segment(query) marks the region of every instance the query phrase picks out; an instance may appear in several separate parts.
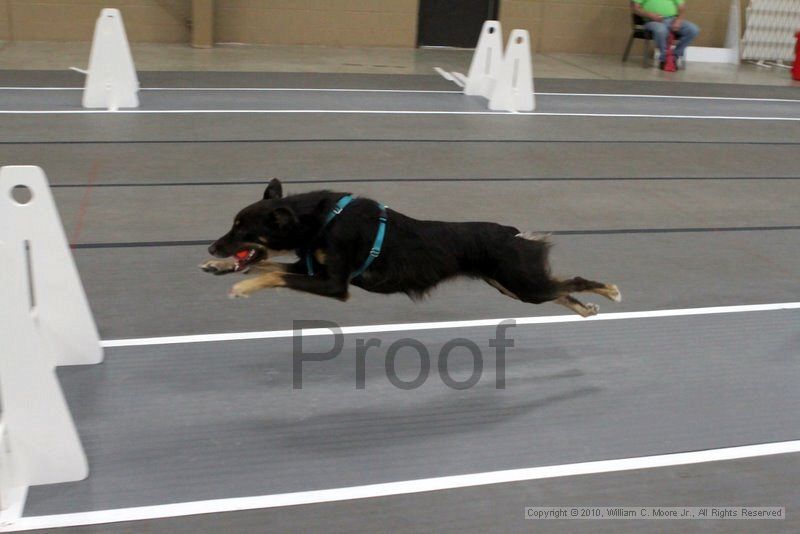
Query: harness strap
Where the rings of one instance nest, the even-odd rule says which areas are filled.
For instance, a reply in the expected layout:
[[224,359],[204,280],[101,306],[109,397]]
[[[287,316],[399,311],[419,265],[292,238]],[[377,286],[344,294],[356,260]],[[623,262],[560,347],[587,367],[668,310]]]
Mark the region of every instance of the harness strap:
[[386,206],[382,204],[378,204],[381,210],[379,218],[379,225],[373,245],[364,263],[360,268],[350,275],[351,280],[363,274],[380,254],[386,230],[387,218]]
[[[387,213],[385,205],[378,203],[380,210],[379,223],[377,233],[370,252],[362,266],[351,274],[349,278],[351,280],[363,274],[380,254],[385,236],[387,223]],[[322,228],[324,228],[351,203],[355,199],[350,195],[346,195],[339,200],[331,211],[327,216]],[[307,272],[309,276],[314,276],[313,259],[312,251],[304,251]],[[299,255],[303,255],[302,250]]]
[[323,225],[323,230],[336,216],[342,212],[344,208],[354,200],[352,195],[346,195],[338,200],[333,209],[329,212]]

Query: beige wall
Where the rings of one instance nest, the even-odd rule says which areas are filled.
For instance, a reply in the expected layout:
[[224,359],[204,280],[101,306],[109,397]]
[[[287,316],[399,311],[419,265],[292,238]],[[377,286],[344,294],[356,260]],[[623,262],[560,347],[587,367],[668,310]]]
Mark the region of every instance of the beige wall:
[[[91,39],[95,22],[101,9],[105,7],[121,9],[129,40],[134,41],[159,42],[186,42],[189,37],[188,20],[190,16],[190,2],[183,0],[0,0],[6,7],[10,37],[14,40],[53,41],[87,41]],[[2,8],[0,8],[0,23],[2,20]]]
[[[373,46],[412,47],[416,45],[417,20],[419,0],[216,0],[214,28],[216,42],[348,46]],[[143,42],[189,42],[188,21],[191,17],[191,0],[0,0],[0,40],[86,41],[91,39],[94,23],[101,7],[115,7],[121,9],[130,41]],[[505,29],[525,28],[531,31],[534,51],[542,52],[620,53],[629,35],[630,18],[628,0],[500,0],[500,19]],[[687,0],[688,17],[703,28],[698,45],[722,46],[726,29],[729,0]]]
[[8,17],[8,4],[7,0],[0,0],[0,41],[5,41],[10,40],[9,15]]
[[[534,52],[604,53],[621,53],[630,35],[630,13],[628,0],[500,0],[500,19],[504,29],[522,28],[530,30]],[[686,0],[687,19],[700,25],[701,33],[695,44],[702,46],[723,46],[727,24],[730,0]]]
[[[215,0],[215,38],[217,42],[228,42],[346,46],[377,46],[414,47],[416,42],[418,0]],[[190,35],[187,23],[191,16],[191,0],[0,0],[0,39],[56,41],[90,41],[96,17],[103,6],[121,9],[129,40],[137,42],[188,42]]]
[[215,39],[219,42],[229,42],[347,46],[371,46],[414,47],[416,43],[418,0],[217,0],[216,5]]

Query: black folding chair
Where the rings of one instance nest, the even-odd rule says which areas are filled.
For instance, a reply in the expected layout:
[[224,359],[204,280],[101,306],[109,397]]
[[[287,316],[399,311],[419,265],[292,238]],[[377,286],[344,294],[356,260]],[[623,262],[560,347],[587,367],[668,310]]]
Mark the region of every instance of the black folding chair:
[[646,20],[635,13],[631,13],[632,17],[632,32],[623,55],[622,61],[627,62],[634,39],[641,39],[644,41],[643,62],[643,67],[647,67],[649,58],[652,57],[651,45],[652,37],[652,33],[644,27]]

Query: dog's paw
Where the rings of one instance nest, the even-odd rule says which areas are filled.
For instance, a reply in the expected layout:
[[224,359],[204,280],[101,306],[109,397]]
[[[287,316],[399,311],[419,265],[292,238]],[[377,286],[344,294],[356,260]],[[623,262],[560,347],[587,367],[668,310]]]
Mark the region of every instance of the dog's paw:
[[205,272],[211,273],[217,275],[227,274],[235,271],[236,264],[233,260],[227,259],[217,259],[213,260],[209,260],[199,265],[199,268]]
[[228,298],[232,299],[241,298],[249,298],[251,292],[248,288],[244,283],[240,282],[231,287],[228,293]]
[[584,317],[588,317],[593,316],[598,314],[599,310],[599,306],[593,303],[589,303],[584,305],[585,310],[580,314]]
[[228,292],[228,297],[232,299],[239,298],[247,298],[254,293],[260,290],[264,287],[258,278],[249,278],[233,285]]
[[622,301],[620,289],[616,285],[612,284],[608,284],[606,288],[607,292],[603,295],[611,300],[618,303]]
[[244,298],[249,296],[258,291],[269,288],[285,287],[286,283],[284,279],[284,273],[274,272],[269,273],[245,279],[233,285],[228,294],[230,298]]
[[230,299],[249,298],[249,294],[241,291],[237,291],[235,288],[231,288],[228,293],[228,298]]

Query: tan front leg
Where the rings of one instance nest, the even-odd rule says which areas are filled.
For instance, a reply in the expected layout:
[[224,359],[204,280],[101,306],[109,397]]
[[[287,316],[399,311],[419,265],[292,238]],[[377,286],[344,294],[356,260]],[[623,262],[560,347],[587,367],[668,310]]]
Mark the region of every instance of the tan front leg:
[[269,288],[282,287],[286,286],[285,274],[281,272],[271,272],[241,281],[234,285],[229,292],[229,298],[246,298],[257,291]]
[[264,274],[278,272],[285,273],[287,270],[287,265],[282,263],[278,263],[267,260],[262,261],[248,267],[247,273],[258,274]]
[[[224,259],[214,259],[206,261],[199,266],[203,271],[218,275],[227,274],[235,272],[235,260],[228,258]],[[259,274],[273,272],[286,272],[286,264],[272,262],[268,260],[264,260],[260,262],[247,267],[240,272],[243,274],[248,273]]]
[[207,272],[217,275],[226,274],[235,272],[235,262],[231,259],[211,259],[199,265],[200,269]]

